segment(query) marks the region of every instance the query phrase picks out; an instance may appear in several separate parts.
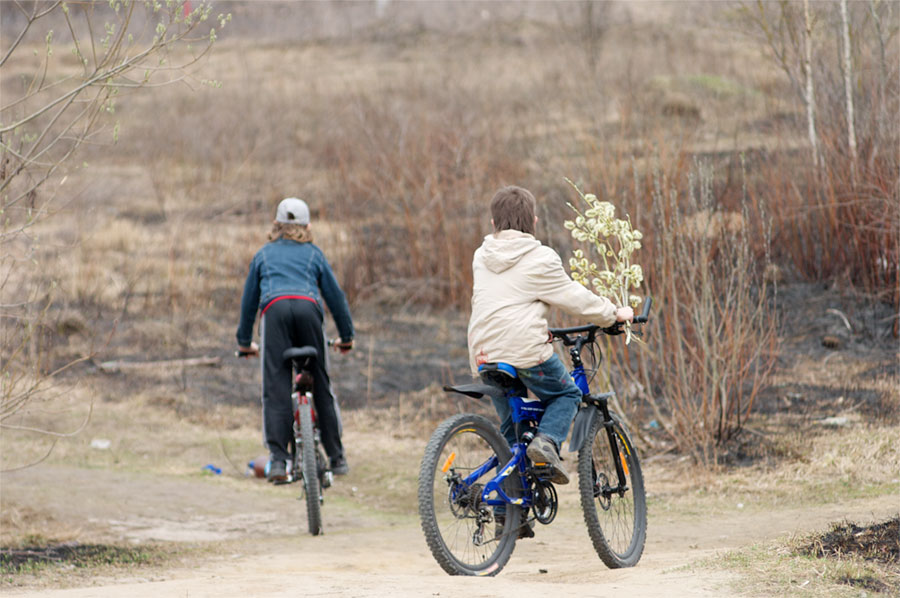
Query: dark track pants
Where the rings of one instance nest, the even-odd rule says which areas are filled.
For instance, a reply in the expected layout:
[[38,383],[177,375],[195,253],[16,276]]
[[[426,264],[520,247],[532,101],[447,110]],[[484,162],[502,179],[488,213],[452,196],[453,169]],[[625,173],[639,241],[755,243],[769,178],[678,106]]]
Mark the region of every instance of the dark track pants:
[[304,299],[281,299],[273,302],[266,308],[261,320],[261,346],[263,433],[264,441],[270,452],[270,457],[275,460],[288,458],[287,447],[293,436],[293,420],[291,364],[282,360],[284,350],[292,347],[315,346],[319,356],[315,361],[313,393],[317,419],[323,445],[327,454],[331,459],[342,455],[340,411],[332,391],[327,370],[322,311],[315,302]]

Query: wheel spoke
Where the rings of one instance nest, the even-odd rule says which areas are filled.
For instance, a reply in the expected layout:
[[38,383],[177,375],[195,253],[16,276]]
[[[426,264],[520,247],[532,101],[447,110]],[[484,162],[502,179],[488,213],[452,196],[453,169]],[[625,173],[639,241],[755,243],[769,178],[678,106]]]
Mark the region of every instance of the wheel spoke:
[[601,527],[608,544],[615,553],[620,555],[626,553],[632,541],[634,526],[634,504],[633,495],[630,489],[622,495],[615,491],[619,484],[616,469],[605,430],[601,430],[595,437],[592,448],[592,458],[595,469],[599,472],[604,472],[608,486],[598,499],[601,509],[599,513]]
[[[509,458],[509,447],[490,422],[481,416],[462,414],[446,420],[435,432],[426,450],[419,479],[419,507],[423,530],[433,555],[441,566],[450,574],[495,574],[505,563],[512,551],[516,539],[511,535],[495,540],[495,520],[493,507],[482,503],[483,486],[496,475],[496,464]],[[509,506],[508,512],[518,523],[519,509]]]
[[[636,454],[621,425],[617,420],[614,426],[615,438],[615,448],[611,447],[609,435],[606,428],[598,418],[593,427],[589,442],[583,447],[579,456],[579,482],[583,509],[590,536],[599,556],[610,567],[632,566],[639,560],[644,544],[646,525],[646,508],[642,476]],[[620,480],[617,464],[625,477]]]
[[[451,494],[452,486],[446,479],[451,473],[456,474],[459,479],[465,479],[493,455],[493,451],[488,443],[475,432],[460,431],[448,440],[437,460],[440,466],[434,473],[434,495],[444,499],[435,503],[435,514],[439,531],[444,540],[448,550],[461,562],[468,565],[479,565],[487,559],[493,551],[491,546],[483,544],[479,546],[472,540],[479,527],[478,503],[480,499],[480,489],[486,479],[479,480],[481,484],[476,483],[475,490],[466,489],[462,496],[453,501]],[[449,462],[453,464],[448,467],[448,474],[441,470]],[[445,505],[445,509],[439,510],[440,505]]]

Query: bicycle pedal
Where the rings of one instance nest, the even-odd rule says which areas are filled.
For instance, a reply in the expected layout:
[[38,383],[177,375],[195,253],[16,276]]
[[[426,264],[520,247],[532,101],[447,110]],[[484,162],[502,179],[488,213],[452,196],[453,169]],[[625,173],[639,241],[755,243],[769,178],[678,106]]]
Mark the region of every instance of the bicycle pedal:
[[541,463],[539,464],[535,463],[531,468],[533,475],[539,479],[550,479],[553,475],[553,468],[550,464],[546,463]]

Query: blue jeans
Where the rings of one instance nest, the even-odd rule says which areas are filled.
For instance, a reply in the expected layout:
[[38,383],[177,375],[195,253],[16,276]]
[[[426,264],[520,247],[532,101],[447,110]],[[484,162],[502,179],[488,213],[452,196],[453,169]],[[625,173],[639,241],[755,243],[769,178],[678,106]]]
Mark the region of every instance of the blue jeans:
[[[534,367],[517,369],[518,375],[523,384],[544,404],[545,412],[538,428],[538,432],[552,439],[560,449],[568,434],[569,428],[574,418],[583,395],[562,362],[554,353],[548,360]],[[491,398],[501,422],[501,433],[511,446],[516,443],[515,428],[511,416],[511,410],[507,398]]]

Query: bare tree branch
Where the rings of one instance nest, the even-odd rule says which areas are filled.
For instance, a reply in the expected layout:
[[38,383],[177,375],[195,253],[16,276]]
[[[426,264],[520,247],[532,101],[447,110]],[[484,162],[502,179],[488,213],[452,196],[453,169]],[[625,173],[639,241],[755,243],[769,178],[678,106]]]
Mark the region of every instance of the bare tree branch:
[[18,467],[0,470],[0,473],[6,473],[23,470],[37,465],[46,460],[52,453],[55,447],[59,440],[58,438],[55,438],[48,449],[46,453],[40,459]]
[[14,4],[25,14],[29,16],[25,26],[14,41],[5,55],[0,61],[1,68],[17,48],[33,23],[37,20],[51,13],[61,5],[62,0],[58,0],[44,11],[38,13],[36,4],[34,8],[34,12],[30,15],[24,9],[18,1]]
[[[112,109],[121,91],[189,82],[191,71],[209,52],[216,38],[212,27],[207,37],[198,33],[210,16],[211,6],[207,1],[195,2],[193,10],[186,9],[186,1],[105,3],[93,2],[66,3],[61,0],[47,4],[35,3],[30,11],[17,1],[14,6],[25,15],[25,23],[0,61],[7,76],[13,63],[33,69],[31,76],[22,76],[19,84],[6,86],[0,102],[0,245],[4,245],[0,290],[22,284],[22,270],[36,266],[38,257],[28,229],[49,216],[56,192],[37,194],[60,170],[82,145],[95,142],[105,123],[103,116]],[[93,402],[84,421],[75,431],[62,433],[17,421],[14,425],[9,418],[21,416],[34,400],[58,400],[47,394],[54,381],[75,366],[93,358],[95,351],[57,367],[50,367],[50,347],[45,346],[48,328],[47,319],[55,298],[55,283],[29,283],[14,290],[25,299],[3,303],[0,370],[0,429],[6,432],[43,434],[55,438],[46,456],[23,467],[37,464],[49,455],[58,439],[80,433],[91,417]],[[77,67],[54,59],[54,46],[59,44],[48,25],[42,33],[37,27],[54,19],[65,24],[62,31],[71,37],[72,53],[77,58]],[[179,47],[203,40],[204,45],[169,64],[166,59]],[[40,38],[44,47],[36,64],[30,58],[30,53]],[[135,18],[138,10],[146,11],[146,19]],[[82,9],[73,14],[70,5]],[[222,16],[220,26],[231,18]]]

